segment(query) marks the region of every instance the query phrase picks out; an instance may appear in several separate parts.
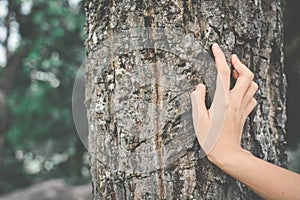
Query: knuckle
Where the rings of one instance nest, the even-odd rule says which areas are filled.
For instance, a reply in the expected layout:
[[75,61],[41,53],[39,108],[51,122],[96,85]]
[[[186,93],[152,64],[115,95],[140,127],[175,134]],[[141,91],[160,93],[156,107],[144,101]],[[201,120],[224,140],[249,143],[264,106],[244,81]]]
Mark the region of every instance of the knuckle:
[[232,113],[237,116],[241,115],[240,114],[240,110],[241,112],[240,108],[241,110],[240,104],[236,104],[232,106]]
[[230,70],[229,67],[225,66],[222,70],[222,74],[226,75],[230,74]]
[[257,83],[253,82],[252,83],[252,87],[254,91],[257,91],[258,90],[258,86]]
[[253,80],[254,76],[254,75],[250,70],[246,75],[247,79],[249,80]]
[[227,65],[225,68],[225,72],[229,74],[231,73],[231,71],[229,67]]
[[234,104],[233,109],[233,111],[236,113],[238,113],[238,112],[240,109],[240,105],[241,104],[238,103]]
[[230,103],[227,101],[225,101],[224,105],[225,109],[229,109],[230,107]]
[[231,97],[232,101],[235,102],[240,102],[241,100],[241,95],[238,93],[234,93]]
[[254,107],[257,105],[257,100],[254,98],[252,98],[252,103]]
[[255,79],[254,78],[254,73],[252,71],[250,74],[251,80]]

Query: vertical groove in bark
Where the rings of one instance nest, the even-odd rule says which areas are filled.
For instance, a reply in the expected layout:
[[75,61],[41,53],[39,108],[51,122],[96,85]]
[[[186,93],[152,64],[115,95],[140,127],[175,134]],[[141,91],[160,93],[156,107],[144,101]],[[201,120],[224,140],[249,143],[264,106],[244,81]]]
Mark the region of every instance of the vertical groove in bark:
[[[86,0],[86,54],[95,53],[87,62],[86,104],[88,109],[89,131],[89,146],[92,154],[91,169],[94,199],[260,199],[246,187],[228,176],[204,158],[200,158],[200,149],[196,139],[190,142],[186,152],[166,166],[164,155],[170,151],[168,144],[179,138],[178,146],[194,134],[192,124],[185,129],[178,128],[178,122],[190,108],[188,93],[193,88],[183,87],[181,94],[176,93],[176,85],[166,78],[169,71],[177,71],[193,85],[202,81],[209,83],[214,81],[206,79],[200,80],[199,73],[193,68],[192,64],[171,53],[156,49],[137,50],[116,55],[111,63],[106,67],[105,53],[109,53],[109,48],[97,50],[98,45],[112,35],[134,27],[170,28],[195,37],[208,52],[213,42],[218,42],[228,59],[231,53],[236,53],[255,74],[255,80],[260,88],[257,94],[258,106],[248,119],[244,129],[243,146],[259,157],[282,166],[286,166],[285,144],[286,100],[286,81],[283,69],[283,31],[282,0],[269,1],[257,0],[250,1],[232,0],[200,1],[160,0],[144,1],[122,0]],[[156,151],[155,155],[148,155],[145,162],[152,159],[157,166],[155,170],[138,173],[134,168],[127,171],[117,170],[123,165],[119,163],[116,147],[139,154],[143,157],[146,151]],[[141,68],[140,64],[146,66],[145,76],[139,77],[135,71]],[[154,106],[154,119],[147,118],[147,110]],[[126,93],[115,94],[115,88],[125,86]],[[155,40],[157,33],[153,32],[148,40]],[[214,70],[206,72],[209,76],[214,77]],[[129,84],[127,80],[136,79],[136,82]],[[119,104],[114,101],[115,96],[120,99]],[[124,117],[118,119],[116,112]],[[209,88],[209,98],[213,91]],[[155,77],[152,81],[146,76]],[[128,121],[135,118],[134,124]],[[103,154],[100,159],[96,155]],[[120,167],[115,169],[109,165]],[[167,90],[163,85],[170,86]],[[140,127],[147,127],[146,131]],[[137,158],[130,160],[136,162]]]
[[[163,109],[161,103],[162,99],[161,98],[161,93],[162,93],[160,85],[160,76],[161,78],[160,70],[160,66],[158,66],[155,62],[154,70],[156,71],[154,72],[155,78],[155,86],[156,104],[155,102],[156,107],[155,112],[156,110],[156,116],[155,123],[157,127],[156,129],[157,131],[155,135],[156,148],[158,155],[158,165],[160,166],[158,178],[159,186],[159,198],[165,199],[165,188],[164,190],[165,185],[164,168],[163,169],[164,163],[162,152],[163,143],[162,142],[162,136],[160,124],[160,114],[161,116],[160,110],[162,110]],[[153,60],[156,60],[155,56]]]

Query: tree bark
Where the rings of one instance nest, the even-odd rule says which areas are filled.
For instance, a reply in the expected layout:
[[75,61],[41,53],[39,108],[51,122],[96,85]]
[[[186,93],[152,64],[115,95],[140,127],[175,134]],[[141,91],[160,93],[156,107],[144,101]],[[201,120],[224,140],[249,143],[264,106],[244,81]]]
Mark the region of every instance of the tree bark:
[[[215,67],[208,67],[205,73],[188,61],[170,52],[154,48],[137,49],[113,55],[111,60],[105,60],[112,48],[122,44],[118,42],[108,45],[101,45],[112,36],[136,27],[151,27],[151,31],[146,42],[153,42],[159,34],[158,28],[174,30],[194,37],[209,53],[212,43],[218,42],[229,60],[229,55],[235,52],[255,74],[255,80],[260,87],[256,97],[258,105],[247,121],[243,131],[242,145],[256,156],[286,168],[287,157],[285,152],[286,92],[286,82],[283,63],[283,27],[282,0],[269,1],[255,0],[251,1],[231,0],[224,1],[220,0],[213,1],[205,0],[198,1],[158,0],[143,1],[123,0],[114,1],[108,0],[86,0],[86,7],[85,48],[88,56],[86,68],[86,102],[89,125],[89,150],[91,154],[91,170],[94,199],[260,199],[250,189],[227,175],[201,155],[201,150],[194,135],[190,112],[191,106],[189,95],[195,85],[204,81],[209,88],[208,97],[213,98],[215,75]],[[178,85],[171,78],[174,74],[179,77],[177,81],[185,80],[184,84]],[[167,47],[177,42],[167,39]],[[195,56],[192,52],[185,52],[187,58]]]

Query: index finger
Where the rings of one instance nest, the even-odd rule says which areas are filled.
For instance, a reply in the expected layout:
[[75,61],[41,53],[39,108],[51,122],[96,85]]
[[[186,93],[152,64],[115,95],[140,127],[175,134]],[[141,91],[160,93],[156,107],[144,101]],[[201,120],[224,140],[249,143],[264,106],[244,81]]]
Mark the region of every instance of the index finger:
[[230,69],[228,65],[224,54],[217,43],[214,43],[212,47],[212,51],[214,55],[217,69],[224,87],[224,89],[229,90],[230,86]]

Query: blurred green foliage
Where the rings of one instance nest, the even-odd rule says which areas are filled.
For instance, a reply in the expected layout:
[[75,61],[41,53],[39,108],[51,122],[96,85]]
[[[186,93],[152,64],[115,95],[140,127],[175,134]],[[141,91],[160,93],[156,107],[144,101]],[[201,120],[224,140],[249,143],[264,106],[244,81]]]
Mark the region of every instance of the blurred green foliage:
[[[35,182],[45,179],[57,177],[63,178],[70,183],[80,183],[88,180],[88,176],[83,176],[84,149],[79,140],[73,122],[71,106],[72,89],[76,73],[84,58],[84,35],[83,30],[85,17],[82,2],[75,5],[66,0],[37,0],[31,1],[31,10],[27,13],[22,12],[22,7],[25,1],[16,0],[8,2],[8,13],[10,20],[18,23],[21,40],[17,49],[9,53],[15,55],[22,51],[26,52],[13,59],[19,59],[19,64],[15,73],[8,96],[8,102],[10,127],[5,134],[5,140],[0,167],[0,194],[10,191],[18,187],[27,186]],[[0,69],[0,74],[4,72],[4,67]]]

